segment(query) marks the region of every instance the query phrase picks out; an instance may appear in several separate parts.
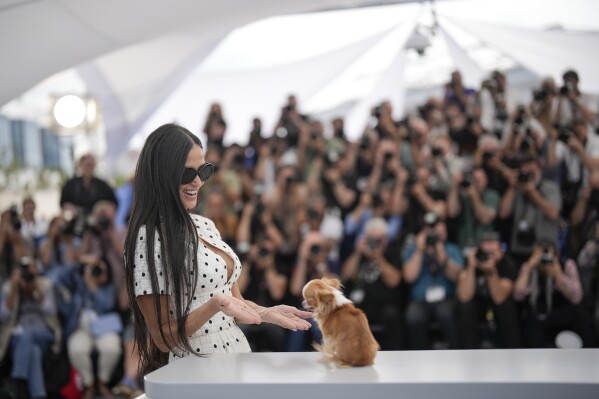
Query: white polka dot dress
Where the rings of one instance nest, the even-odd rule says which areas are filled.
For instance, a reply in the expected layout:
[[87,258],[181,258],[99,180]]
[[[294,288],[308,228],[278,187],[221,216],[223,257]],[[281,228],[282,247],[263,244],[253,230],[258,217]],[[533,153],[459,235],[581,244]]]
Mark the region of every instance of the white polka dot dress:
[[[220,234],[211,220],[198,215],[191,215],[199,238],[210,245],[205,244],[199,240],[197,257],[199,274],[197,278],[197,289],[193,296],[190,310],[192,311],[210,300],[215,293],[221,293],[227,295],[232,295],[232,288],[241,273],[241,262],[231,248],[221,239]],[[219,312],[189,338],[190,345],[198,355],[222,352],[242,353],[251,351],[246,338],[243,333],[235,323],[233,318]],[[153,293],[148,271],[145,227],[142,226],[138,232],[134,266],[135,296]],[[156,270],[158,274],[158,286],[160,293],[164,293],[165,288],[162,263],[160,259],[160,241],[156,232],[154,248]],[[234,267],[230,280],[227,281],[227,266],[225,260],[211,249],[211,245],[221,250],[233,259]],[[169,362],[191,354],[175,347],[169,357]],[[170,305],[170,312],[174,311],[174,303],[171,299]],[[189,272],[193,273],[190,263],[187,268]]]

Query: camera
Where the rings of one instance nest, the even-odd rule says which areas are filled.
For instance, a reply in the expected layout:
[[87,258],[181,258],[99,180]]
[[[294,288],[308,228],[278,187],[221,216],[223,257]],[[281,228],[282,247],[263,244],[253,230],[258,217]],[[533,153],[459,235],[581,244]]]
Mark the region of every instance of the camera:
[[66,236],[73,236],[81,238],[86,230],[89,226],[85,212],[80,208],[78,208],[77,212],[74,216],[69,213],[71,212],[65,212],[65,218],[67,222],[62,233]]
[[313,255],[318,255],[320,252],[321,248],[319,244],[313,244],[310,249],[310,253]]
[[559,95],[565,96],[567,95],[574,90],[573,86],[570,84],[566,83],[561,87],[559,93],[561,94]]
[[104,231],[108,229],[111,225],[111,220],[107,217],[105,215],[101,215],[97,220],[97,222],[96,226],[98,226],[100,231]]
[[482,159],[484,163],[487,163],[491,161],[491,160],[495,155],[495,153],[490,151],[487,151],[482,154]]
[[441,148],[437,147],[432,147],[431,152],[432,157],[435,158],[441,157],[443,156],[443,152],[442,152]]
[[523,124],[525,120],[526,114],[525,110],[523,106],[518,106],[517,110],[517,114],[514,120],[515,129],[516,128],[517,128]]
[[540,264],[543,265],[548,265],[553,263],[554,259],[554,255],[550,253],[545,252],[541,254],[540,260]]
[[379,195],[381,194],[376,193],[372,194],[372,206],[373,208],[377,208],[384,204],[383,203],[381,196]]
[[418,182],[418,177],[415,172],[411,171],[409,171],[408,178],[406,182],[407,187],[411,187]]
[[265,247],[260,247],[258,255],[259,255],[259,257],[263,258],[267,257],[270,253],[269,249]]
[[20,220],[18,214],[17,207],[16,205],[12,205],[9,210],[10,216],[10,220],[12,228],[17,231],[20,231],[22,224]]
[[318,211],[310,207],[307,210],[307,216],[309,220],[313,220],[315,221],[320,219],[320,215]]
[[437,233],[433,231],[431,231],[427,234],[426,239],[426,245],[429,246],[435,246],[439,240],[439,237]]
[[520,171],[517,178],[519,183],[524,184],[529,182],[532,176],[532,173],[530,172],[524,172]]
[[561,125],[555,125],[554,127],[558,132],[558,140],[566,144],[567,144],[572,134],[572,130],[567,126]]
[[480,248],[478,248],[475,255],[476,260],[480,263],[485,262],[490,258],[490,254],[486,252]]
[[286,185],[290,185],[294,183],[295,182],[295,178],[292,176],[287,176],[285,179],[285,181]]
[[32,283],[35,279],[35,274],[31,272],[30,267],[31,261],[32,261],[30,257],[26,256],[20,258],[19,263],[19,264],[21,268],[21,276],[23,280],[27,283]]
[[367,139],[366,138],[360,142],[360,149],[363,151],[365,151],[369,149],[370,148],[370,144]]
[[377,118],[380,118],[382,114],[383,108],[381,105],[374,107],[372,114]]
[[375,238],[368,238],[367,240],[367,244],[371,251],[372,250],[376,250],[380,245],[380,240]]
[[238,153],[234,155],[233,159],[233,163],[236,165],[243,165],[245,158],[243,154]]
[[104,269],[97,265],[94,265],[91,272],[92,276],[97,277],[99,277],[103,275],[104,273]]
[[387,162],[388,162],[393,159],[393,153],[389,152],[386,152],[384,155],[384,161]]
[[460,184],[462,188],[466,189],[470,187],[472,185],[473,177],[472,172],[465,172],[463,176],[463,179]]

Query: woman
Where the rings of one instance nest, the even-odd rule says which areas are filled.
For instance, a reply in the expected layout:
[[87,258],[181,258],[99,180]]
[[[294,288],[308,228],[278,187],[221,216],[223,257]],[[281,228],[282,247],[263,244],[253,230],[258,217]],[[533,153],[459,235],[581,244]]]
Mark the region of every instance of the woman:
[[311,324],[302,319],[312,315],[284,305],[265,308],[243,299],[236,282],[241,270],[241,263],[230,247],[221,240],[220,235],[212,220],[187,212],[196,207],[198,191],[211,174],[215,166],[204,162],[203,148],[199,139],[185,128],[172,124],[160,126],[148,137],[139,158],[136,172],[135,201],[133,205],[125,249],[126,270],[128,291],[135,318],[135,334],[144,372],[166,364],[165,354],[170,352],[168,362],[192,354],[201,355],[216,352],[251,352],[247,340],[235,323],[259,324],[266,321],[290,329],[308,329]]

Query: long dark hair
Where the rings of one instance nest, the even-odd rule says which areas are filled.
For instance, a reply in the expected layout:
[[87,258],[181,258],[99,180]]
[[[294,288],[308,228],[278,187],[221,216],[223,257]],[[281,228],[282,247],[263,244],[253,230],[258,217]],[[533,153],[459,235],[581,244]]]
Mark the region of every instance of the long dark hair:
[[[163,275],[166,292],[173,295],[174,308],[174,318],[177,322],[177,335],[180,350],[193,352],[185,332],[185,325],[190,309],[191,299],[196,288],[196,280],[191,278],[198,275],[196,256],[198,243],[192,219],[180,200],[179,187],[180,178],[184,170],[187,157],[194,144],[203,148],[199,138],[186,129],[175,124],[165,124],[157,129],[148,136],[138,160],[136,169],[134,195],[135,200],[132,206],[125,246],[126,284],[134,320],[136,344],[140,355],[141,370],[145,373],[165,365],[168,359],[168,353],[161,352],[147,333],[146,324],[135,298],[133,266],[138,232],[141,227],[145,226],[147,237],[144,241],[147,251],[146,255],[152,290],[155,294],[160,292],[155,264],[155,252],[154,238],[157,233],[160,240],[160,257],[164,271]],[[161,313],[159,295],[153,295],[154,310],[159,321],[161,338],[166,341],[165,336],[174,337],[174,332],[168,323],[168,329],[164,331],[161,321],[170,317]],[[191,277],[186,265],[191,265],[193,272]]]

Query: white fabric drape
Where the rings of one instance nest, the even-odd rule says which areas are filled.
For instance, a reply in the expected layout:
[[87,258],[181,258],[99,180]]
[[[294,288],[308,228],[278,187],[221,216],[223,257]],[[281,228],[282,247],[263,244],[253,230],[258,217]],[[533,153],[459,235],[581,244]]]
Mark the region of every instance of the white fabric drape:
[[445,27],[442,20],[440,20],[439,31],[447,46],[451,57],[457,70],[461,71],[463,83],[467,87],[471,87],[475,88],[479,86],[484,77],[484,71],[469,57],[467,53],[456,41],[452,35],[450,30]]
[[510,26],[501,26],[464,20],[452,17],[450,20],[471,33],[481,38],[485,42],[494,46],[540,76],[552,76],[559,84],[562,75],[566,70],[575,67],[580,77],[580,85],[583,91],[594,93],[599,93],[599,74],[597,74],[597,65],[599,65],[599,32],[545,31],[541,31]]
[[200,132],[210,103],[219,101],[223,106],[228,126],[225,142],[245,142],[251,126],[252,117],[262,118],[263,128],[267,135],[271,133],[288,94],[294,93],[298,98],[300,112],[302,108],[302,99],[309,98],[338,75],[371,47],[381,40],[388,32],[383,32],[341,49],[302,61],[277,67],[248,71],[226,73],[202,72],[197,71],[190,76],[140,129],[137,140],[142,138],[161,124],[175,121],[196,132]]

